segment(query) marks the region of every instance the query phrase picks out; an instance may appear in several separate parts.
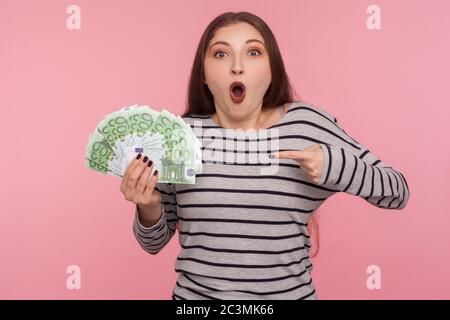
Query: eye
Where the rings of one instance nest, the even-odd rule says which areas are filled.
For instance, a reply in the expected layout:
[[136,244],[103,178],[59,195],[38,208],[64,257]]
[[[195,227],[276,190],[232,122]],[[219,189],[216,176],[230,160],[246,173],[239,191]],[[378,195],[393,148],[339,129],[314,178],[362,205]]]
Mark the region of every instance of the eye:
[[214,57],[217,57],[217,54],[222,52],[223,53],[225,52],[220,50],[218,51],[214,54]]
[[261,52],[257,49],[253,49],[251,50],[250,51],[250,52],[255,51],[259,53],[257,56],[261,55]]

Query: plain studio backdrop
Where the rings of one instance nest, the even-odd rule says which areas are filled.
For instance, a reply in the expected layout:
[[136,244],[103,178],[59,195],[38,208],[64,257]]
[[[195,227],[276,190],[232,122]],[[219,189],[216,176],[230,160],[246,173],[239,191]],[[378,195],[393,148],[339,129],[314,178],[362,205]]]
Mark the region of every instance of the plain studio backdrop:
[[[275,1],[110,1],[10,1],[0,0],[0,103],[2,114],[0,130],[2,142],[0,197],[0,299],[170,299],[177,276],[173,267],[179,250],[178,232],[158,255],[150,255],[140,248],[132,232],[134,205],[124,199],[118,178],[100,175],[84,167],[84,156],[89,135],[104,116],[125,106],[136,104],[148,105],[159,111],[166,108],[178,116],[184,110],[190,69],[201,34],[211,20],[223,12],[249,11],[263,18],[275,34],[291,81],[300,98],[332,113],[349,134],[384,161],[405,175],[411,195],[405,210],[383,210],[356,196],[338,192],[319,208],[321,249],[314,261],[313,279],[319,299],[387,299],[450,298],[450,235],[450,212],[448,182],[450,177],[448,131],[450,80],[449,2],[417,0]],[[67,281],[74,272],[78,272],[81,288],[71,288]],[[373,289],[369,283],[376,272],[381,286]],[[78,9],[79,26],[70,19]],[[376,11],[380,28],[372,28]]]

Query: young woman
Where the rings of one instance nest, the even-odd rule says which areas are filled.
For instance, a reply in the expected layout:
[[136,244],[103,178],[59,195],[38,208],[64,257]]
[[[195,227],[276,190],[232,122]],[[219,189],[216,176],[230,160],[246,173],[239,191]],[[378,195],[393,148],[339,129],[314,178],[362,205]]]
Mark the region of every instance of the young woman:
[[196,183],[192,185],[156,183],[158,175],[150,177],[152,160],[139,155],[129,166],[122,182],[121,189],[126,199],[136,204],[136,214],[133,227],[135,235],[141,247],[151,254],[156,254],[167,244],[178,227],[181,251],[174,266],[179,276],[173,291],[172,299],[318,299],[311,277],[312,264],[310,258],[311,236],[310,227],[314,211],[328,198],[337,192],[345,192],[361,197],[377,207],[388,209],[403,209],[409,198],[409,190],[403,175],[379,159],[364,146],[353,139],[343,130],[336,118],[324,110],[305,102],[293,100],[290,86],[277,43],[269,27],[259,18],[247,12],[221,14],[211,22],[201,38],[196,54],[189,84],[188,106],[183,118],[193,129],[202,144],[203,172],[196,175]]

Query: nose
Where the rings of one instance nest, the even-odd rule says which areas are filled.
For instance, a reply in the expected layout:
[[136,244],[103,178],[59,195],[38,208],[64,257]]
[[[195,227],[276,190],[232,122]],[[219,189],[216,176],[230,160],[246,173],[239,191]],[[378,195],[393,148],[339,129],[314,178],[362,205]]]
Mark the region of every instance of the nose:
[[243,73],[244,71],[240,60],[239,59],[235,59],[231,70],[233,75],[239,75]]

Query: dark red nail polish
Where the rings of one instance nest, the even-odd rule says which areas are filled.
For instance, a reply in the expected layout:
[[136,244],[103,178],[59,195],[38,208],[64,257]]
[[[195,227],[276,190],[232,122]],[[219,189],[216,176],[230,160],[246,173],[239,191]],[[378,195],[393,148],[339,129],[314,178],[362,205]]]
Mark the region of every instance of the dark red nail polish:
[[136,158],[136,159],[140,159],[142,155],[143,154],[139,153]]
[[150,160],[148,163],[148,167],[152,167],[151,166],[153,162],[153,161]]
[[158,170],[155,170],[154,172],[154,176],[156,176],[158,174]]
[[148,158],[146,155],[143,159],[143,162],[146,163],[148,159]]

